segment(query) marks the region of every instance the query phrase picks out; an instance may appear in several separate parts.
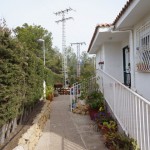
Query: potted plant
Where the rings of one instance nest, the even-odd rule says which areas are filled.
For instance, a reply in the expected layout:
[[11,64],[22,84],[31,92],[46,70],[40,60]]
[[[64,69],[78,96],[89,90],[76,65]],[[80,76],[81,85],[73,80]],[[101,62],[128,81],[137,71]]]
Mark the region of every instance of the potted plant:
[[46,89],[46,99],[52,101],[53,100],[53,96],[54,88],[51,86],[47,86]]
[[89,113],[92,120],[95,120],[96,115],[98,112],[100,107],[104,106],[103,100],[104,98],[103,99],[103,94],[101,92],[95,91],[91,93],[86,100],[86,102],[89,106]]
[[101,61],[97,64],[104,64],[104,61]]
[[89,103],[89,112],[91,119],[91,120],[95,120],[96,114],[97,114],[99,110],[100,104],[98,100],[93,100],[93,101]]
[[113,119],[110,115],[109,113],[103,112],[98,112],[98,113],[95,120],[96,120],[97,124],[99,124],[103,126],[104,121],[105,122],[109,122],[114,120]]
[[106,147],[110,149],[111,150],[135,150],[135,140],[133,140],[133,139],[129,137],[124,134],[123,134],[116,132],[108,132],[108,133],[104,135],[105,141],[105,143]]
[[109,132],[117,132],[117,123],[115,121],[111,120],[112,121],[107,121],[103,122],[103,123],[101,127],[102,133],[105,134]]

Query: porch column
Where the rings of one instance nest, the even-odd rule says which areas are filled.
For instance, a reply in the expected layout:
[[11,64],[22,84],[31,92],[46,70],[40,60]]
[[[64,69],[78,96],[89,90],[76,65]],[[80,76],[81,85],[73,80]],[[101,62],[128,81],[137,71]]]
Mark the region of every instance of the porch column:
[[129,38],[130,52],[130,59],[131,73],[131,89],[134,90],[135,90],[135,58],[134,45],[134,41],[133,30],[130,30]]

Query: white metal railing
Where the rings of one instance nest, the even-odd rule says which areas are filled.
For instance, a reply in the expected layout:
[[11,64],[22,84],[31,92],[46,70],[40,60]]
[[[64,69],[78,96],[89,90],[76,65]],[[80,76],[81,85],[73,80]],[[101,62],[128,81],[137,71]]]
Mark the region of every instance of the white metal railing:
[[82,83],[77,83],[79,82],[74,83],[72,87],[70,89],[70,106],[72,108],[70,108],[72,112],[72,109],[76,106],[74,105],[78,102],[80,95],[81,97],[81,92],[83,92],[83,91],[87,93],[89,93],[96,89],[95,84],[97,79],[94,75],[94,77],[88,78],[87,80],[83,80]]
[[127,87],[117,80],[101,70],[97,70],[97,74],[99,77],[99,83],[101,92],[104,94],[105,99],[110,107],[119,123],[127,135],[137,140],[138,145],[140,146],[141,150],[150,150],[150,102]]
[[77,82],[75,83],[74,83],[72,87],[70,89],[70,106],[71,112],[72,110],[75,106],[74,106],[77,101],[78,101],[78,97],[80,96],[80,92],[81,84]]

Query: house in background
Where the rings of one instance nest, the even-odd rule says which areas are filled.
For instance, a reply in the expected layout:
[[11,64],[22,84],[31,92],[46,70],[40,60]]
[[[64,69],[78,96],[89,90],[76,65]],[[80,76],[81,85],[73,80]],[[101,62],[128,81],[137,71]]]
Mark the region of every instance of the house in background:
[[[109,74],[121,82],[124,83],[123,64],[123,49],[125,49],[127,51],[129,50],[129,32],[127,31],[119,32],[121,31],[113,31],[114,26],[110,24],[101,24],[96,27],[95,32],[90,45],[89,47],[89,51],[87,51],[91,54],[96,54],[96,69],[101,69],[105,72]],[[129,53],[130,52],[126,52],[126,64],[128,65],[130,61],[129,57]]]
[[142,150],[150,150],[150,0],[129,0],[123,8],[112,24],[101,24],[96,26],[91,42],[87,51],[91,54],[96,54],[96,67],[97,73],[96,75],[100,77],[99,81],[100,89],[104,94],[106,100],[111,109],[124,131],[132,137],[136,139]]
[[104,71],[116,78],[118,80],[126,85],[131,86],[131,90],[132,89],[150,101],[150,92],[149,88],[150,82],[150,0],[129,0],[125,6],[112,24],[101,24],[96,27],[93,37],[89,46],[88,52],[91,54],[96,54],[96,69],[100,68]]

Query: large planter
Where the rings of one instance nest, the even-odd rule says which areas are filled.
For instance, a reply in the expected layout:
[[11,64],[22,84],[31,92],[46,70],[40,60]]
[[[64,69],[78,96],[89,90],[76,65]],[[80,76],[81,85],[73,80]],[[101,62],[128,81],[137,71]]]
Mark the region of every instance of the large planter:
[[101,123],[98,123],[98,128],[101,130],[103,126]]
[[45,98],[48,100],[52,101],[54,96],[53,96],[52,92],[51,94],[47,94],[49,95]]
[[96,116],[98,112],[99,111],[95,109],[91,109],[90,107],[89,112],[89,113],[91,120],[95,120]]

